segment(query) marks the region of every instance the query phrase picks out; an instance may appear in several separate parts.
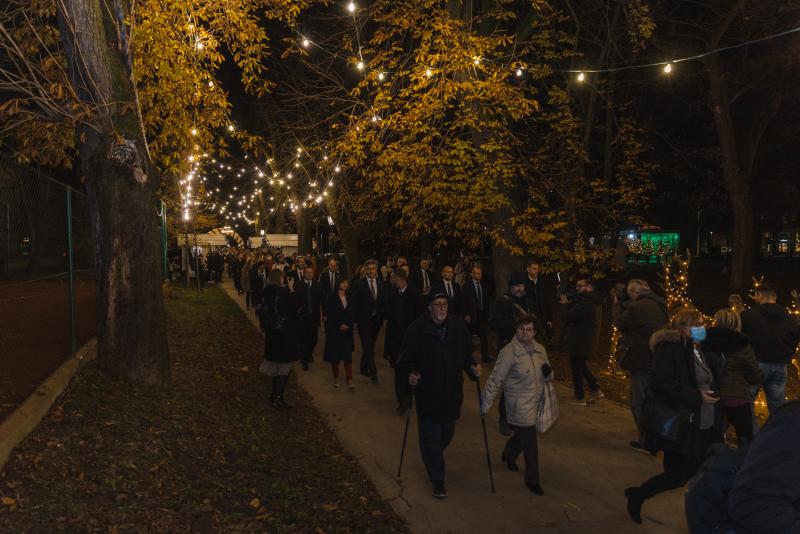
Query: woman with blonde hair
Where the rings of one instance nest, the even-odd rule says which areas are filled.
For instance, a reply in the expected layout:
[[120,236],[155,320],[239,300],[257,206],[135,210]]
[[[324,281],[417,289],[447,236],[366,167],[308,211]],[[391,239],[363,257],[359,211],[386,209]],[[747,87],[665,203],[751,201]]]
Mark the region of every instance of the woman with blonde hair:
[[725,421],[723,429],[730,423],[734,426],[739,448],[752,442],[754,430],[752,415],[751,387],[763,383],[765,373],[759,368],[755,354],[748,338],[741,333],[741,319],[738,313],[731,309],[721,309],[714,315],[714,327],[708,330],[706,339],[702,344],[703,351],[720,362],[721,369],[720,384],[720,408]]
[[[636,523],[641,523],[641,509],[645,500],[663,492],[684,486],[699,469],[710,445],[719,435],[719,416],[716,404],[719,400],[718,385],[718,362],[701,351],[701,343],[707,339],[703,315],[695,309],[685,308],[676,313],[669,327],[653,334],[649,343],[654,355],[648,393],[645,402],[645,414],[650,414],[650,419],[645,419],[646,443],[648,450],[664,452],[663,473],[653,476],[638,487],[630,487],[625,490],[628,513]],[[677,436],[664,434],[657,435],[652,430],[665,428],[665,421],[679,420]],[[660,406],[660,410],[647,410],[651,406]],[[678,413],[682,417],[672,417]]]

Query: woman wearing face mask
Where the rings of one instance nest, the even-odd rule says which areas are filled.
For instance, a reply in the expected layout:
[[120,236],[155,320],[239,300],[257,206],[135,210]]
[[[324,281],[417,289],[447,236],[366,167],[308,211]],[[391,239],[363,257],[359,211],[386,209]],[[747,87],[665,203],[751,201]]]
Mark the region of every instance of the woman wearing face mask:
[[706,338],[703,316],[697,310],[686,308],[676,313],[669,328],[657,332],[651,337],[650,347],[654,354],[648,394],[656,397],[671,406],[689,411],[689,420],[677,440],[672,441],[651,435],[647,437],[646,444],[651,451],[664,451],[664,472],[649,479],[640,486],[627,488],[625,492],[628,512],[635,523],[641,523],[641,508],[645,500],[659,493],[684,486],[699,469],[707,451],[717,435],[720,427],[720,417],[716,404],[719,400],[718,387],[718,361],[703,354],[700,345]]

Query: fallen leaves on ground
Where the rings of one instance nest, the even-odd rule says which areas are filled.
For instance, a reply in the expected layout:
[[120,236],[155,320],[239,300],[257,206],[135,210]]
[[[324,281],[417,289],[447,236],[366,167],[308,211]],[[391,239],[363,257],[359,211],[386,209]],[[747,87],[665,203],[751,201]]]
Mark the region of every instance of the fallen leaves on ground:
[[342,448],[306,394],[291,379],[287,394],[296,406],[291,410],[275,410],[268,406],[268,382],[257,370],[262,357],[263,339],[239,309],[222,291],[212,286],[201,293],[175,288],[167,304],[173,386],[163,390],[136,387],[109,379],[91,363],[84,366],[41,424],[18,448],[0,474],[0,532],[160,532],[381,533],[408,532],[407,526],[378,494],[355,459]]

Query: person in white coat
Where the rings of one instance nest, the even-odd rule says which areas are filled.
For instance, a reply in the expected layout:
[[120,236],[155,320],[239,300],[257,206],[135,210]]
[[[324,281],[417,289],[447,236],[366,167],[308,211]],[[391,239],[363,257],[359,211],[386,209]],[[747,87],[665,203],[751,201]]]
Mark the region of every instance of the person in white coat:
[[514,324],[515,334],[511,341],[501,350],[495,363],[494,368],[485,385],[482,397],[481,410],[482,416],[487,413],[501,388],[505,390],[505,401],[508,423],[514,433],[507,443],[502,455],[502,460],[510,470],[517,471],[518,467],[515,462],[521,451],[525,461],[525,485],[534,493],[538,495],[545,494],[539,482],[537,431],[535,424],[540,403],[544,394],[545,381],[551,379],[552,373],[545,348],[535,340],[535,316],[528,314],[517,318]]

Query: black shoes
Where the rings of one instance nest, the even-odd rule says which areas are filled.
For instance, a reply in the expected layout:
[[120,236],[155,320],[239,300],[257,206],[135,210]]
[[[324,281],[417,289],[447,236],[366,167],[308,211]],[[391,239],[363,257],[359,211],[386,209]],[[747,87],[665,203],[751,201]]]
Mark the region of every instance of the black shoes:
[[445,499],[447,496],[446,490],[443,482],[432,482],[432,493],[435,498],[440,499]]
[[526,482],[525,484],[528,489],[533,493],[537,495],[542,496],[544,495],[544,492],[542,488],[539,484],[530,484]]
[[641,512],[641,508],[645,500],[642,496],[638,487],[630,487],[625,489],[624,493],[627,498],[627,510],[631,518],[635,523],[640,524],[642,523]]
[[512,471],[517,471],[520,469],[519,468],[516,463],[512,460],[508,459],[504,451],[501,456],[501,461],[505,463],[508,469]]

